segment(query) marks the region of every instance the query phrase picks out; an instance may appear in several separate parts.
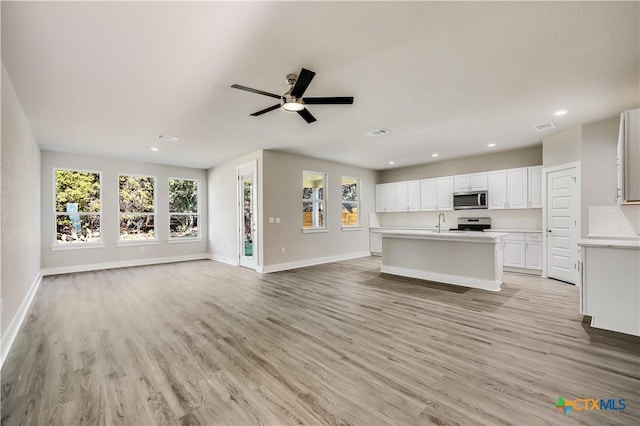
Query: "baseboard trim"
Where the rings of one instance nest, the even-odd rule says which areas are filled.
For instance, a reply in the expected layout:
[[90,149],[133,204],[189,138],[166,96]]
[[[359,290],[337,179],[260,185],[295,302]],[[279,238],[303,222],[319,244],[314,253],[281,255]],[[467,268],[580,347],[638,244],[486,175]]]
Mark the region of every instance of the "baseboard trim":
[[239,266],[238,261],[235,259],[213,254],[210,254],[208,258],[215,261],[227,264],[233,266]]
[[406,277],[426,280],[438,283],[452,284],[453,285],[486,290],[491,291],[500,291],[501,280],[491,280],[477,279],[446,274],[437,273],[425,271],[406,268],[382,265],[381,270],[382,273]]
[[100,263],[94,264],[76,265],[53,268],[46,268],[41,271],[43,276],[80,272],[129,267],[178,262],[196,260],[209,259],[209,254],[194,254],[192,255],[188,255],[164,257],[155,258],[137,259],[121,261]]
[[370,256],[370,251],[362,251],[360,252],[347,253],[338,255],[315,258],[307,259],[296,261],[271,265],[259,266],[256,268],[256,272],[263,273],[269,273],[293,269],[340,261]]
[[0,369],[3,366],[7,356],[17,336],[19,330],[22,325],[24,320],[42,280],[43,276],[42,272],[39,272],[35,278],[30,288],[18,310],[11,321],[0,342]]

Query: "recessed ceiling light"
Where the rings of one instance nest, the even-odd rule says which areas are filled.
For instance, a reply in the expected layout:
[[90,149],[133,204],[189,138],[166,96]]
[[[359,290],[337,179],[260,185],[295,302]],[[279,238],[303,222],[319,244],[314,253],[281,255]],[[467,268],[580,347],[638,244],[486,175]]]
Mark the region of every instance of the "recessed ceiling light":
[[440,155],[436,153],[434,153],[433,152],[432,157],[437,157]]
[[569,111],[565,110],[559,110],[557,111],[552,115],[556,116],[560,116],[565,114]]
[[394,165],[395,163],[395,161],[389,161],[388,164],[390,165]]
[[155,152],[159,151],[159,148],[155,147],[151,147],[150,150]]
[[494,147],[497,145],[494,143],[490,143],[486,146],[490,147]]
[[163,141],[174,142],[178,142],[182,139],[181,138],[177,136],[167,135],[161,135],[157,136]]

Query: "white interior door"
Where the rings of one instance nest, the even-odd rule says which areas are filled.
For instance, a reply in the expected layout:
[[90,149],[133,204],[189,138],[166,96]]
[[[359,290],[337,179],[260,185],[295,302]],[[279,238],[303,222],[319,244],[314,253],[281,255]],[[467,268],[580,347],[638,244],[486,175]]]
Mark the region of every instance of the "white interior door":
[[250,268],[255,270],[257,266],[258,252],[257,236],[258,236],[257,228],[258,224],[257,209],[257,193],[256,176],[257,168],[256,161],[238,166],[238,213],[239,235],[239,262],[240,266]]
[[547,277],[575,284],[579,283],[580,273],[578,267],[579,252],[578,247],[579,200],[577,168],[572,166],[567,168],[548,172],[546,182],[546,217]]

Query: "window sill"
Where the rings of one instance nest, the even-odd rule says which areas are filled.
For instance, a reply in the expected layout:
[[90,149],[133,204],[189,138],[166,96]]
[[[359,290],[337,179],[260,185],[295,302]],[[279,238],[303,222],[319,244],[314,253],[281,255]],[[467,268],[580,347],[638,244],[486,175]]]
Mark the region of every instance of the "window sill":
[[159,241],[156,239],[154,240],[146,240],[138,241],[134,240],[130,241],[118,241],[116,245],[119,247],[122,246],[139,246],[154,245],[158,245]]
[[182,238],[174,238],[167,240],[167,243],[170,244],[191,243],[194,242],[201,242],[204,240],[200,237],[196,238],[192,238],[184,237]]
[[66,244],[59,244],[51,246],[51,251],[62,251],[70,250],[93,249],[102,248],[106,247],[104,243],[70,243]]
[[342,226],[341,229],[342,232],[351,231],[360,231],[363,229],[362,226],[356,225],[354,226]]
[[329,228],[327,227],[323,227],[325,228],[303,228],[302,231],[303,234],[322,233],[327,233],[329,232]]

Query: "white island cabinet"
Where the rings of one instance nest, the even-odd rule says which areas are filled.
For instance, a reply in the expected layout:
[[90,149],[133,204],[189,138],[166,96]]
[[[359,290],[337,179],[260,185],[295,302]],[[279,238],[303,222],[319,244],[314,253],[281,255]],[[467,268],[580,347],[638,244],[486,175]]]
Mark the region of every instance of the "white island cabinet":
[[502,240],[503,234],[497,233],[465,232],[451,232],[396,230],[382,231],[382,263],[381,272],[396,275],[473,288],[495,291],[499,291],[502,280],[503,263]]

